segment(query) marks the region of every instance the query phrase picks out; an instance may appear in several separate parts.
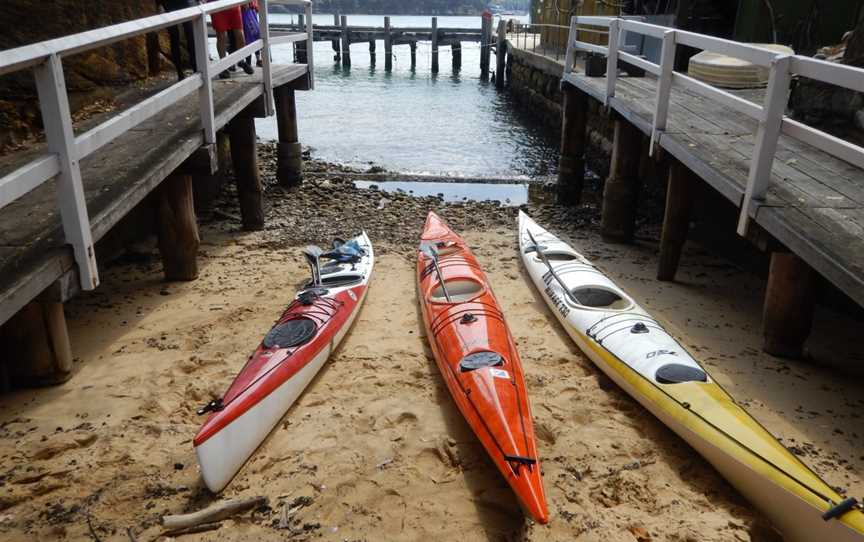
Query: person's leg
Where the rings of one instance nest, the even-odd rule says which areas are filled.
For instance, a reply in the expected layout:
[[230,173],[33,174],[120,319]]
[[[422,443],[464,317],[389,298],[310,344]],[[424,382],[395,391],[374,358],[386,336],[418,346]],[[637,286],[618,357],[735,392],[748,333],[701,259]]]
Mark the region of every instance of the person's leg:
[[[246,12],[250,8],[242,7],[241,11],[244,23],[244,28],[240,30],[244,37],[244,43],[248,44],[249,40],[245,32],[245,20],[247,15]],[[245,62],[251,66],[252,57],[251,55],[246,57]]]
[[[233,30],[229,30],[227,33],[228,41],[228,52],[232,53],[238,49],[236,38],[235,34]],[[231,65],[228,69],[232,72],[236,71],[236,65]]]
[[[237,45],[237,50],[245,46],[245,40],[242,29],[233,29],[231,32],[234,34]],[[245,60],[243,60],[237,64],[243,69],[245,73],[250,75],[254,73],[254,70],[250,64]]]
[[172,61],[178,74],[178,79],[183,79],[184,77],[181,49],[180,46],[180,38],[179,29],[176,25],[168,28]]
[[197,64],[195,52],[195,48],[193,27],[191,21],[183,23],[184,32],[186,41],[187,51],[190,60],[190,64],[193,71],[197,71]]
[[[228,37],[227,32],[217,32],[217,50],[220,58],[226,57],[227,52],[226,52]],[[230,77],[229,71],[224,71],[219,74],[219,78],[225,79]]]

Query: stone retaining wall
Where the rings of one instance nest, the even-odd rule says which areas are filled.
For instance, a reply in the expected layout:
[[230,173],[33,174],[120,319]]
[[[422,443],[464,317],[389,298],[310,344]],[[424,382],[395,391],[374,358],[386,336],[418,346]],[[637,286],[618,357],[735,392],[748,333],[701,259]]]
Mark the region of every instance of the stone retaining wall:
[[[562,110],[562,94],[560,87],[564,63],[508,44],[508,89],[517,102],[536,116],[537,120],[556,133],[560,133]],[[591,169],[601,177],[607,176],[611,156],[614,127],[603,106],[598,101],[591,99],[589,103],[589,116],[588,120],[589,138],[588,164]]]

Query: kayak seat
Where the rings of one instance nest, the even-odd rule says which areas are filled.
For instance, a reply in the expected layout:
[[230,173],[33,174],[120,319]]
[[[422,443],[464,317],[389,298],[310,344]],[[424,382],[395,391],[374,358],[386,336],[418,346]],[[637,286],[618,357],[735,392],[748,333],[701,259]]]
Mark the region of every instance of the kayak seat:
[[432,302],[443,303],[447,303],[447,299],[444,289],[449,294],[451,302],[457,303],[470,301],[483,292],[483,286],[477,281],[465,278],[445,279],[444,284],[445,288],[442,288],[440,283],[432,290],[430,295]]
[[614,291],[605,288],[589,286],[574,288],[571,292],[576,301],[583,306],[594,308],[606,308],[614,310],[622,310],[628,308],[631,304],[629,301]]
[[659,384],[676,384],[690,382],[707,382],[707,374],[699,368],[681,364],[672,363],[661,366],[655,373],[655,377]]
[[461,372],[467,372],[486,367],[498,366],[503,364],[503,357],[499,354],[489,351],[479,351],[466,356],[461,360],[459,365]]
[[314,321],[308,318],[301,317],[288,320],[274,327],[268,332],[263,341],[263,345],[267,348],[287,348],[299,346],[307,342],[316,335],[317,326]]

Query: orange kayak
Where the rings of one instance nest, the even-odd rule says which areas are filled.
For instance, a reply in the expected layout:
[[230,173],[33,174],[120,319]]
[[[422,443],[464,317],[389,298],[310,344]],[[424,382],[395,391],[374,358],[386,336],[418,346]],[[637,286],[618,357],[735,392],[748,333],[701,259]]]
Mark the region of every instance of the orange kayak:
[[424,228],[417,263],[418,293],[427,334],[437,365],[458,408],[516,495],[524,511],[538,523],[548,523],[548,510],[544,492],[531,413],[519,356],[497,301],[479,264],[462,239],[456,234],[434,213],[429,212]]

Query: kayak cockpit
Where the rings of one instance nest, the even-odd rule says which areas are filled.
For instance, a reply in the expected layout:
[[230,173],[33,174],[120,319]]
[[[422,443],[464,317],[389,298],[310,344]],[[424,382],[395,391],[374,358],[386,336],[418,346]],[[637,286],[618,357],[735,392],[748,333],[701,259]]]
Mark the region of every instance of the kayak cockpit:
[[440,280],[430,291],[429,298],[432,303],[463,303],[471,301],[486,292],[483,284],[473,279],[463,277],[461,278],[448,278],[443,281],[443,288]]
[[468,372],[483,368],[490,367],[500,366],[504,364],[504,358],[498,353],[490,351],[479,351],[467,355],[460,361],[459,366],[461,372]]
[[568,300],[571,304],[579,308],[600,309],[610,311],[626,311],[632,309],[634,302],[620,292],[601,285],[581,285],[569,291],[571,295]]

